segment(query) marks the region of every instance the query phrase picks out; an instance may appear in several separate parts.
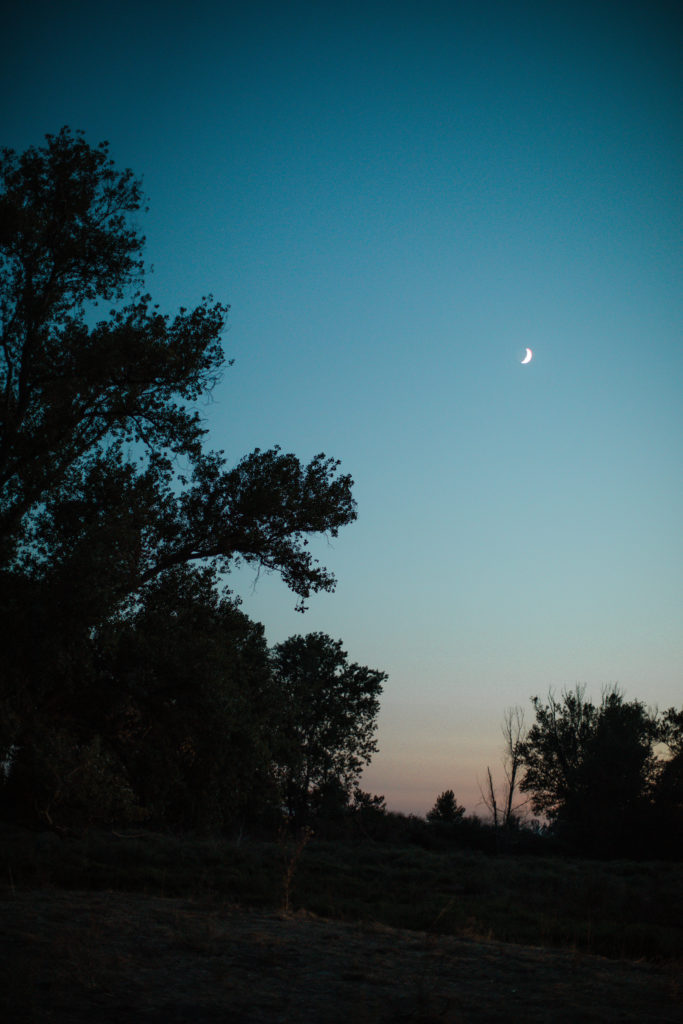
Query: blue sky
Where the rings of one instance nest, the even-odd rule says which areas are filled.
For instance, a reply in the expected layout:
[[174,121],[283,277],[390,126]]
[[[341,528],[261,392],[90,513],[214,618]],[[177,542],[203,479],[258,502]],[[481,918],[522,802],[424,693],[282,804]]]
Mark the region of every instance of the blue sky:
[[[388,671],[378,737],[380,750],[362,783],[397,809],[425,813],[445,787],[476,811],[485,768],[499,762],[504,708],[582,681],[597,698],[606,683],[660,707],[683,703],[683,444],[681,15],[678,3],[383,3],[39,2],[28,1],[6,18],[0,52],[3,85],[0,142],[20,151],[65,124],[84,129],[90,142],[108,139],[114,159],[142,176],[151,209],[144,219],[152,294],[170,312],[211,292],[233,306],[224,348],[235,361],[204,410],[212,444],[236,460],[254,447],[278,444],[306,459],[321,451],[339,458],[355,479],[360,518],[335,541],[316,543],[321,558],[338,576],[337,592],[315,598],[303,618],[280,581],[236,572],[232,583],[273,644],[296,632],[322,630],[343,640],[350,659]],[[529,366],[519,363],[527,345],[535,352]]]

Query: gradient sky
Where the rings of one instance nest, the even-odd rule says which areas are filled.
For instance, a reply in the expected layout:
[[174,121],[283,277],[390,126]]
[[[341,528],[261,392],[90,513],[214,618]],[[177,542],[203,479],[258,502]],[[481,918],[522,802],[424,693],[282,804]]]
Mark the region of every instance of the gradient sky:
[[[532,697],[584,682],[595,699],[607,683],[658,707],[683,704],[683,448],[681,4],[675,3],[371,2],[78,2],[25,2],[4,16],[0,49],[0,143],[21,151],[64,125],[84,129],[90,143],[108,139],[115,162],[142,175],[151,210],[144,219],[151,292],[169,313],[210,293],[232,305],[225,353],[236,360],[204,409],[212,443],[235,460],[255,447],[277,444],[307,460],[319,451],[338,457],[356,481],[359,521],[315,550],[339,578],[337,592],[312,599],[305,617],[294,612],[295,599],[277,579],[236,572],[231,582],[272,642],[317,629],[342,639],[351,660],[388,671],[378,734],[380,748],[362,787],[385,795],[391,809],[426,813],[440,791],[451,787],[471,811],[481,811],[478,781],[500,762],[502,712]],[[535,352],[529,366],[519,364],[527,345]]]

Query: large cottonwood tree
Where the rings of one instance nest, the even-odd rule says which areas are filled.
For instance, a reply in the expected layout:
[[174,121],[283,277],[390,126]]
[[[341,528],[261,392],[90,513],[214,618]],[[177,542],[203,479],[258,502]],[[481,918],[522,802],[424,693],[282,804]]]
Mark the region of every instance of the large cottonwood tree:
[[[307,533],[332,533],[356,517],[350,477],[338,475],[339,462],[319,454],[307,467],[276,449],[253,452],[232,469],[220,453],[204,451],[205,430],[193,402],[216,383],[225,361],[221,343],[228,307],[207,297],[193,310],[164,316],[141,291],[143,239],[133,223],[143,203],[140,184],[129,171],[116,171],[105,143],[93,149],[81,136],[65,129],[20,156],[5,149],[0,164],[0,529],[5,567],[16,559],[43,565],[54,558],[54,543],[39,544],[46,529],[53,539],[57,524],[73,535],[81,524],[89,529],[87,504],[104,481],[120,475],[128,489],[138,487],[141,471],[125,454],[134,443],[147,455],[146,523],[152,534],[127,584],[131,590],[173,564],[201,558],[246,559],[282,573],[289,586],[304,600],[313,591],[333,588],[334,578],[316,564],[305,544]],[[132,287],[138,288],[129,302],[98,321],[93,303],[124,298]],[[182,454],[190,462],[189,482],[178,476],[173,459]]]
[[[335,578],[312,557],[307,537],[321,533],[333,536],[356,516],[351,477],[340,473],[338,461],[319,454],[307,465],[277,448],[253,451],[232,467],[221,452],[211,451],[195,401],[216,384],[226,363],[221,342],[229,307],[208,297],[193,309],[165,315],[144,292],[143,239],[137,224],[144,207],[141,184],[131,171],[116,169],[106,143],[92,147],[81,134],[65,128],[21,154],[5,149],[0,158],[0,620],[3,624],[0,755],[22,758],[38,741],[37,730],[75,706],[74,695],[97,685],[101,648],[95,656],[97,636],[144,603],[146,590],[186,566],[208,567],[217,576],[239,561],[279,573],[303,606],[312,593],[334,589]],[[88,742],[85,722],[66,729],[76,745]]]

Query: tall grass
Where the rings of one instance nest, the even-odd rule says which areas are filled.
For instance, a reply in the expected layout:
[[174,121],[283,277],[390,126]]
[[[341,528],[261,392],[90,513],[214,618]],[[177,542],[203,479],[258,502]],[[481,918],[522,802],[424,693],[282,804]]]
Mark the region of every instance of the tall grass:
[[618,958],[679,959],[683,952],[683,864],[668,862],[597,861],[487,854],[459,849],[428,850],[415,846],[313,839],[283,862],[282,844],[162,835],[148,832],[127,837],[105,832],[90,832],[79,838],[60,838],[53,834],[0,828],[0,883],[8,897],[15,889],[48,887],[120,890],[170,896],[215,895],[242,905],[281,908],[285,890],[288,910],[304,909],[319,916],[477,938],[580,950]]

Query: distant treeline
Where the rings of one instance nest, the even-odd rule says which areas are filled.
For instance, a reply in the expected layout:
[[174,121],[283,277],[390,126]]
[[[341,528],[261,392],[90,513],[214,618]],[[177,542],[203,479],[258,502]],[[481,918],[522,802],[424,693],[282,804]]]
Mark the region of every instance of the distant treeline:
[[[521,833],[531,833],[541,838],[546,848],[594,856],[670,858],[683,856],[683,710],[651,711],[639,700],[628,701],[617,688],[606,689],[597,705],[587,699],[584,686],[557,696],[551,693],[546,700],[531,698],[535,722],[526,730],[522,708],[509,709],[504,718],[504,784],[499,794],[488,770],[488,783],[482,795],[490,813],[491,827],[503,844],[519,846]],[[457,828],[463,821],[463,809],[457,806],[451,790],[441,794],[428,818]]]

